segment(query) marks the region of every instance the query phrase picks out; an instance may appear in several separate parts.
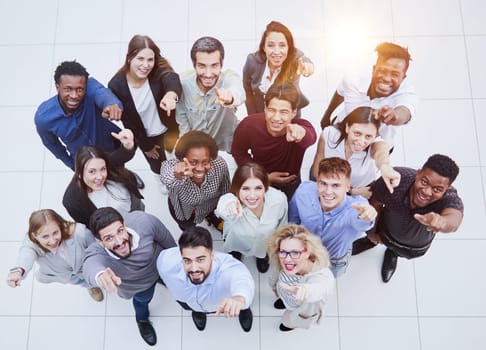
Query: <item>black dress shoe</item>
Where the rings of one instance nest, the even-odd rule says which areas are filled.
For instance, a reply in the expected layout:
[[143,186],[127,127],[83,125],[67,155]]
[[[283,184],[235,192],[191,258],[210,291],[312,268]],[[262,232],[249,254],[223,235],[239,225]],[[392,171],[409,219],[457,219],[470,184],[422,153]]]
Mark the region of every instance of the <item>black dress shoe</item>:
[[205,328],[207,320],[207,317],[205,313],[193,311],[192,314],[192,318],[195,325],[198,330],[203,331]]
[[281,300],[280,298],[276,300],[273,305],[275,309],[286,309],[285,305],[282,300],[282,298]]
[[231,255],[236,259],[240,261],[241,261],[242,257],[242,253],[236,251],[232,251],[228,253]]
[[257,269],[260,273],[264,273],[268,271],[269,267],[269,259],[267,254],[264,258],[256,258],[256,263]]
[[376,244],[371,241],[366,237],[362,237],[353,242],[352,249],[352,255],[356,255],[361,253],[362,252],[370,249],[375,247],[378,244]]
[[294,329],[292,328],[287,327],[282,323],[279,325],[279,329],[284,332],[292,331]]
[[239,321],[242,328],[245,332],[249,332],[251,329],[253,320],[253,316],[252,312],[250,308],[243,310],[240,311],[239,316]]
[[224,222],[225,221],[218,217],[212,212],[206,218],[206,219],[210,225],[213,225],[218,231],[223,232]]
[[134,176],[136,183],[138,189],[143,189],[145,188],[145,184],[141,177],[139,175],[132,171],[130,171],[133,176]]
[[141,336],[148,345],[153,346],[156,344],[157,340],[156,334],[154,329],[150,321],[148,320],[137,320],[137,322],[139,330]]
[[387,283],[391,278],[396,270],[398,257],[397,256],[392,250],[387,248],[384,255],[384,259],[383,261],[381,273],[383,282]]

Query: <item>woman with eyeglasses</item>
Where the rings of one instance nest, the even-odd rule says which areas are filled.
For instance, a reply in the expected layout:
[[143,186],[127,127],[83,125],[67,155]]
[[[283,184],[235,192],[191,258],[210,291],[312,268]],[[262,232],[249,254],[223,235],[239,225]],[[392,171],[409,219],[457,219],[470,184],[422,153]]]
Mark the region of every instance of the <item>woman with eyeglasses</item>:
[[103,300],[103,294],[100,288],[90,288],[84,278],[82,268],[86,248],[95,241],[93,234],[83,224],[67,221],[52,209],[42,209],[32,213],[29,219],[29,226],[27,236],[20,248],[15,267],[10,269],[7,279],[7,284],[13,288],[20,286],[22,280],[26,278],[36,261],[39,267],[35,274],[39,282],[44,283],[58,282],[58,283],[79,285],[88,289],[90,296],[98,302]]
[[191,131],[180,137],[175,147],[175,154],[176,158],[164,161],[161,168],[161,181],[169,190],[168,203],[170,212],[172,216],[182,230],[200,223],[205,219],[220,231],[222,231],[223,222],[214,213],[219,198],[229,191],[230,184],[228,167],[224,159],[219,156],[217,144],[211,136],[201,131]]
[[270,258],[275,265],[275,273],[270,279],[270,283],[274,292],[279,298],[274,302],[274,307],[278,309],[285,309],[279,329],[284,332],[290,331],[296,328],[308,328],[319,321],[323,313],[325,304],[335,287],[335,279],[329,267],[330,263],[328,252],[323,246],[319,237],[308,231],[305,227],[293,224],[288,224],[277,229],[267,241],[267,248]]
[[224,220],[223,235],[224,240],[223,249],[241,261],[242,254],[256,257],[256,265],[259,273],[265,273],[269,267],[269,261],[265,246],[265,241],[273,232],[276,228],[287,223],[288,209],[287,199],[284,193],[270,186],[267,172],[260,164],[249,162],[241,165],[236,169],[229,192],[220,198],[215,213]]
[[63,196],[63,204],[70,215],[75,221],[88,225],[90,216],[99,207],[112,207],[118,210],[122,215],[135,210],[144,210],[143,197],[137,187],[135,177],[123,165],[134,157],[136,148],[133,133],[128,129],[123,129],[118,134],[112,133],[113,137],[119,140],[122,146],[109,155],[97,146],[83,146],[77,152],[75,160],[75,173]]
[[311,171],[311,180],[317,179],[319,162],[325,158],[336,157],[347,160],[350,164],[352,169],[350,180],[351,190],[351,195],[360,195],[368,199],[371,198],[371,194],[370,185],[377,179],[382,176],[390,191],[399,184],[400,178],[400,174],[393,169],[390,163],[389,150],[388,144],[382,140],[378,133],[380,121],[374,119],[374,110],[370,107],[359,107],[354,110],[341,122],[335,125],[331,125],[324,128],[318,142],[318,144]]

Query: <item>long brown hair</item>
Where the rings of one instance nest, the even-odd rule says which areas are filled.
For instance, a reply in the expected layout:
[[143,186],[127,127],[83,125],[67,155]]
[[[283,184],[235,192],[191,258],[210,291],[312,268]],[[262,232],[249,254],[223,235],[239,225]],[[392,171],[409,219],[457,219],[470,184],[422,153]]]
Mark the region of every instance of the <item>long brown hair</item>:
[[288,52],[287,57],[283,63],[279,75],[276,77],[275,82],[286,82],[293,81],[297,75],[298,62],[296,56],[296,50],[293,37],[290,31],[286,26],[281,23],[276,21],[271,21],[267,26],[262,36],[259,46],[259,51],[265,58],[265,41],[270,32],[275,32],[282,33],[287,41],[288,48]]
[[118,73],[126,74],[129,72],[131,60],[142,50],[146,48],[151,49],[154,53],[154,67],[150,73],[149,78],[153,77],[156,74],[162,76],[174,71],[167,59],[162,56],[159,47],[155,43],[149,36],[136,34],[138,35],[133,36],[129,43],[128,42],[128,47],[124,65],[119,69]]
[[42,210],[35,211],[31,214],[29,219],[28,236],[31,241],[40,247],[45,253],[50,252],[40,244],[36,238],[36,236],[41,228],[46,225],[49,221],[53,221],[58,224],[61,232],[61,242],[68,239],[72,237],[76,223],[68,221],[61,217],[58,213],[51,209],[40,209]]

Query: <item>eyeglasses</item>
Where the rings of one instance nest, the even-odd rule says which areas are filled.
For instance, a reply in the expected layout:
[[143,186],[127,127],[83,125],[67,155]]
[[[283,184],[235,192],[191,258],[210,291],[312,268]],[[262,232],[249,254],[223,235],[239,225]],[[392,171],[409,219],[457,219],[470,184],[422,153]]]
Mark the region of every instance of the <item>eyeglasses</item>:
[[286,256],[290,256],[292,260],[293,259],[298,259],[301,255],[303,253],[307,252],[307,249],[305,248],[300,251],[294,251],[296,250],[291,251],[279,250],[277,253],[279,258],[284,259],[288,257]]
[[101,239],[103,242],[108,243],[112,242],[115,237],[115,236],[119,236],[123,234],[125,232],[125,228],[126,227],[122,226],[120,227],[119,227],[114,235],[112,234],[108,234],[102,237]]

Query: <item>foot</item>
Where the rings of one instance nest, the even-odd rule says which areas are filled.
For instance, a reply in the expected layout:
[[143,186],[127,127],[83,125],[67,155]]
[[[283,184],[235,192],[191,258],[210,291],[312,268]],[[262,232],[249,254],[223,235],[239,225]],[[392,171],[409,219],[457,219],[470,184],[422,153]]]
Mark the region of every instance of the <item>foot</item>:
[[387,248],[385,252],[381,272],[383,282],[387,283],[391,278],[396,270],[398,257],[397,256],[392,250]]
[[145,184],[141,177],[139,175],[132,171],[130,171],[133,175],[135,179],[136,183],[138,189],[143,189],[145,188]]
[[232,251],[228,253],[233,256],[236,259],[240,261],[242,260],[242,253],[236,251]]
[[281,300],[280,298],[276,300],[273,305],[275,309],[286,309],[286,308],[282,300],[282,298]]
[[253,320],[253,316],[252,312],[250,308],[242,310],[241,309],[239,316],[239,321],[242,328],[245,332],[249,332],[251,329]]
[[282,323],[279,325],[279,329],[284,332],[292,331],[295,328],[291,328],[287,327]]
[[93,298],[92,299],[98,302],[99,302],[103,301],[104,297],[104,296],[101,289],[96,287],[94,288],[88,288],[89,295]]
[[260,273],[264,273],[268,271],[269,267],[269,259],[267,254],[264,258],[256,258],[256,263],[257,269]]
[[206,219],[210,225],[213,225],[218,231],[223,232],[224,220],[223,220],[215,215],[214,213],[210,213],[206,218]]
[[202,331],[205,329],[207,320],[207,317],[205,313],[193,311],[192,314],[192,318],[195,325],[198,330]]
[[371,241],[366,237],[362,237],[353,242],[352,249],[352,255],[357,255],[376,246],[376,244]]
[[156,344],[157,340],[156,334],[154,329],[150,321],[148,320],[137,320],[137,322],[139,330],[141,336],[148,345],[153,346]]

